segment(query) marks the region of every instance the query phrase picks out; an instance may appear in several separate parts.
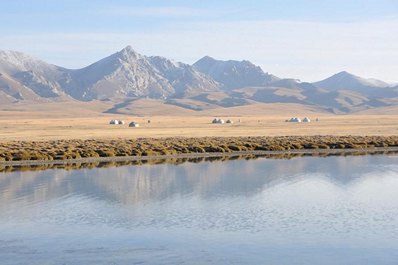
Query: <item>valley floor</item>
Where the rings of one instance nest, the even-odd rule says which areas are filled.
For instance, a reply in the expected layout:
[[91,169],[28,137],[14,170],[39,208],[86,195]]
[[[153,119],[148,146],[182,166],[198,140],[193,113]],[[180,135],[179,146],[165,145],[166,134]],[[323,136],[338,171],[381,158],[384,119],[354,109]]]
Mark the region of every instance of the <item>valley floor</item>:
[[[102,103],[86,105],[78,103],[67,103],[60,108],[59,103],[55,104],[30,105],[27,109],[22,104],[0,109],[0,161],[47,160],[55,160],[108,157],[154,156],[165,155],[247,152],[258,151],[279,151],[329,149],[371,149],[377,147],[397,148],[398,144],[398,115],[359,114],[355,115],[332,115],[295,105],[266,105],[244,106],[237,108],[223,108],[199,112],[189,111],[184,112],[180,109],[161,109],[156,102],[145,101],[138,107],[142,112],[134,115],[105,113],[104,111],[108,106]],[[292,117],[303,118],[308,116],[312,121],[308,123],[285,122]],[[215,117],[233,121],[233,124],[211,124]],[[124,125],[112,125],[108,123],[113,119],[125,121]],[[141,126],[134,128],[128,127],[132,120]],[[145,116],[143,112],[150,113]]]
[[[117,139],[173,137],[194,137],[217,136],[231,137],[248,136],[287,136],[298,135],[302,136],[323,135],[398,135],[398,115],[311,115],[312,123],[297,123],[285,122],[291,117],[286,115],[256,116],[221,116],[224,120],[231,119],[233,124],[211,124],[215,116],[155,116],[141,117],[122,115],[102,115],[87,117],[52,117],[48,118],[40,117],[27,117],[23,115],[8,115],[0,111],[0,141],[38,141],[72,139]],[[125,120],[126,124],[122,125],[109,125],[111,119]],[[141,127],[131,128],[127,125],[133,121],[138,122]],[[315,121],[317,117],[319,121]]]

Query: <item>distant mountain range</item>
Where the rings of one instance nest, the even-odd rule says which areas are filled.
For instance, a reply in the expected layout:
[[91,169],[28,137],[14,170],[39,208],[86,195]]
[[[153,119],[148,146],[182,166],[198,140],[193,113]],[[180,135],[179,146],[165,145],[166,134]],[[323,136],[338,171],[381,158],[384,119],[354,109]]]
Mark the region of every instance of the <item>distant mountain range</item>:
[[149,98],[159,100],[165,103],[195,110],[203,110],[206,106],[219,107],[229,107],[259,103],[294,103],[315,106],[332,113],[349,113],[373,108],[398,105],[398,87],[379,80],[362,78],[346,72],[341,72],[321,81],[313,83],[304,82],[294,79],[284,79],[265,72],[259,67],[248,61],[222,61],[206,56],[191,65],[173,61],[163,57],[141,55],[128,46],[122,50],[84,68],[72,70],[50,64],[22,53],[13,51],[0,51],[0,104],[12,104],[18,102],[40,102],[74,100],[81,101],[91,101],[96,100],[122,102],[129,102],[142,98]]

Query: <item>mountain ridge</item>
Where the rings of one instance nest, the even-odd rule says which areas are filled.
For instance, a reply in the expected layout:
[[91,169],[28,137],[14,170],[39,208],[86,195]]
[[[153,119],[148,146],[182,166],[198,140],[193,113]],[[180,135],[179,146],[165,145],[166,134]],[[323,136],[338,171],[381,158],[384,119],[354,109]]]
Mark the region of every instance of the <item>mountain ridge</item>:
[[87,66],[80,69],[69,69],[51,64],[23,53],[14,51],[0,51],[0,103],[7,104],[24,101],[43,102],[65,100],[89,101],[96,100],[114,100],[118,102],[128,101],[132,98],[150,98],[195,110],[203,110],[208,106],[231,107],[258,103],[289,103],[309,105],[319,107],[333,113],[346,113],[380,107],[393,106],[398,104],[398,88],[380,80],[363,78],[345,71],[340,72],[320,81],[312,83],[290,78],[280,78],[262,70],[262,68],[246,60],[230,60],[224,61],[205,56],[191,65],[175,61],[159,56],[147,56],[139,54],[130,45],[123,49]]

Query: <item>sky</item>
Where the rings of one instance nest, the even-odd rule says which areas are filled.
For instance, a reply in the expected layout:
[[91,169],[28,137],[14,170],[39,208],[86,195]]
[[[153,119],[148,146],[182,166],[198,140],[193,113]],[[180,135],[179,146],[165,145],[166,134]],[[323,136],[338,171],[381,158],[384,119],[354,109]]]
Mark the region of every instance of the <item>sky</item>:
[[203,0],[199,1],[163,0],[115,0],[111,1],[99,0],[15,0],[2,1],[0,11],[0,50],[14,50],[23,52],[57,65],[69,68],[81,68],[109,55],[130,45],[138,52],[145,55],[158,55],[190,64],[207,55],[222,60],[248,60],[261,67],[265,71],[281,77],[297,78],[303,81],[317,81],[344,70],[360,76],[398,83],[398,0],[244,0]]

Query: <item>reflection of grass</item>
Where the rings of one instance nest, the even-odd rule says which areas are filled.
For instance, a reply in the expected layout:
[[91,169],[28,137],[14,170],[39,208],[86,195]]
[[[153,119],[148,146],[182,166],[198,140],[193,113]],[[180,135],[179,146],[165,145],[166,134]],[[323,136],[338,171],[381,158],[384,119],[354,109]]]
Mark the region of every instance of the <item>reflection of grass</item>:
[[201,157],[178,158],[156,159],[129,160],[123,161],[92,162],[88,163],[87,162],[81,163],[49,164],[29,165],[19,166],[12,165],[2,166],[0,163],[0,172],[29,171],[35,171],[49,169],[59,169],[70,170],[88,168],[106,168],[130,165],[144,165],[171,164],[178,165],[184,163],[198,163],[207,161],[210,162],[234,160],[238,160],[243,159],[248,160],[252,160],[260,158],[277,159],[291,159],[296,157],[309,156],[317,156],[321,157],[334,156],[360,155],[375,154],[395,154],[397,151],[346,151],[348,152],[326,153],[318,152],[310,153],[282,153],[261,155],[249,154],[245,155],[227,156]]
[[213,137],[191,138],[142,138],[131,140],[124,139],[116,140],[69,140],[47,141],[41,142],[17,141],[0,143],[0,161],[46,160],[58,160],[102,157],[145,156],[170,155],[176,154],[199,153],[229,153],[239,151],[280,151],[310,149],[356,149],[378,147],[394,147],[398,146],[398,136],[284,136],[282,137]]

